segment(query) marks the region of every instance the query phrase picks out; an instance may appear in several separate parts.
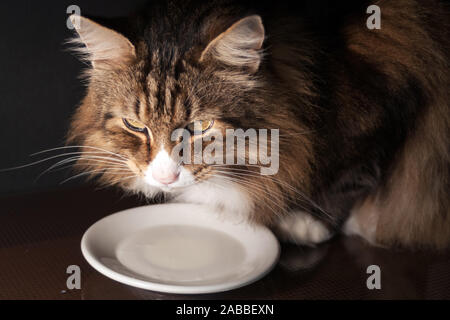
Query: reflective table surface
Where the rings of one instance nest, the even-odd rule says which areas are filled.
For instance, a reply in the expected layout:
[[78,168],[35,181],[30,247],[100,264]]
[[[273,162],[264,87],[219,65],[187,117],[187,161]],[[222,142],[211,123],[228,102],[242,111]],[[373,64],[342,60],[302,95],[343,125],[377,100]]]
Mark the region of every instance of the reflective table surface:
[[[105,277],[89,266],[82,256],[80,248],[81,237],[88,227],[101,218],[124,209],[146,204],[142,199],[127,197],[115,190],[97,190],[93,187],[87,186],[83,188],[67,189],[37,194],[9,196],[0,199],[0,299],[67,299],[71,300],[88,299],[450,299],[450,252],[416,252],[392,250],[371,247],[357,238],[339,237],[324,245],[314,249],[283,244],[280,261],[273,271],[261,280],[246,287],[223,293],[208,295],[177,295],[146,291],[123,285]],[[79,266],[81,271],[81,289],[68,289],[67,284],[69,266]],[[380,289],[368,289],[374,280],[369,267],[378,265]]]

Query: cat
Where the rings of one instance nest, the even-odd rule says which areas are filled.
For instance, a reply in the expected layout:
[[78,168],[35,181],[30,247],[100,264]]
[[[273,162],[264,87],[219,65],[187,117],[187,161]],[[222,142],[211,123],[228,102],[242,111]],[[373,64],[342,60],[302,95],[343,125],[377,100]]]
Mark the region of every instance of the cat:
[[[80,16],[70,16],[77,35],[72,42],[90,66],[86,71],[87,93],[73,118],[67,142],[81,147],[82,156],[76,167],[97,177],[99,182],[152,198],[162,194],[173,201],[207,204],[271,227],[285,240],[302,245],[316,245],[327,241],[339,233],[361,237],[376,246],[444,249],[450,244],[450,75],[449,71],[450,23],[448,5],[440,1],[393,0],[336,2],[332,1],[300,1],[295,5],[260,1],[196,0],[151,2],[131,17],[118,19],[91,19]],[[238,128],[256,128],[279,129],[279,168],[277,174],[265,176],[259,173],[259,165],[220,165],[184,163],[173,159],[172,152],[176,144],[170,136],[175,129],[201,127],[190,141]],[[369,29],[366,24],[368,6],[374,4],[381,8],[381,29]]]

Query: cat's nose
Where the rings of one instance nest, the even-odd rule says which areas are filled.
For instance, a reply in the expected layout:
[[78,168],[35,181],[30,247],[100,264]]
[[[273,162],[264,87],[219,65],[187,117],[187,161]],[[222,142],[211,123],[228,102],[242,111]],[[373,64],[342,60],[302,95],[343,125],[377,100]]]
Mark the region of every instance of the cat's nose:
[[171,184],[177,181],[179,177],[179,173],[171,172],[153,171],[152,173],[152,177],[157,181],[162,184],[167,185]]

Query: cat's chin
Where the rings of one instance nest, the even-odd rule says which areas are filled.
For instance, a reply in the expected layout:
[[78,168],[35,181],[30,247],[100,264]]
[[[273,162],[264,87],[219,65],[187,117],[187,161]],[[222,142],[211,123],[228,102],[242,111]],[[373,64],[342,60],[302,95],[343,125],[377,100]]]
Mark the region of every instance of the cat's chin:
[[[230,215],[239,220],[247,220],[253,210],[253,202],[249,194],[238,185],[227,180],[215,177],[189,186],[180,190],[173,199],[172,202],[194,203],[206,205],[213,207],[214,209]],[[226,197],[222,196],[226,193]]]
[[144,179],[138,178],[130,184],[125,187],[126,190],[137,194],[142,194],[148,198],[153,198],[159,194],[164,193],[169,194],[173,194],[175,195],[181,192],[185,189],[190,187],[193,184],[189,184],[177,186],[176,185],[172,186],[155,185],[150,183]]
[[[162,193],[169,195],[170,202],[195,203],[211,206],[216,210],[229,214],[240,220],[247,220],[253,209],[253,202],[250,196],[238,185],[219,178],[212,178],[204,181],[192,183],[181,186],[170,186],[164,187],[152,185],[143,179],[137,179],[125,188],[130,192],[142,194],[148,198],[153,198]],[[228,197],[222,197],[225,193]]]

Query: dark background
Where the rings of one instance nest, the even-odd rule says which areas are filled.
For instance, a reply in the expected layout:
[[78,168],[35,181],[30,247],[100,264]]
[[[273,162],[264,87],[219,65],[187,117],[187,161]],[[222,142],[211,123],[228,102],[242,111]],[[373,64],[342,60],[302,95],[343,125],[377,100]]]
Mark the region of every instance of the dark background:
[[[147,1],[143,0],[111,1],[101,0],[67,1],[63,0],[53,1],[0,1],[0,17],[0,139],[1,143],[0,156],[0,169],[9,168],[29,163],[44,157],[30,157],[30,154],[46,149],[64,145],[64,138],[69,124],[70,118],[83,96],[84,88],[79,78],[82,69],[86,67],[72,53],[68,52],[68,46],[63,43],[74,34],[66,25],[68,6],[75,4],[80,7],[82,15],[89,15],[109,17],[127,15]],[[71,173],[66,171],[47,174],[35,182],[37,176],[53,163],[49,163],[9,172],[0,172],[0,194],[6,194],[42,190],[56,188]]]

